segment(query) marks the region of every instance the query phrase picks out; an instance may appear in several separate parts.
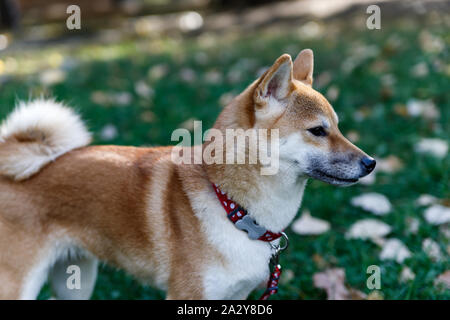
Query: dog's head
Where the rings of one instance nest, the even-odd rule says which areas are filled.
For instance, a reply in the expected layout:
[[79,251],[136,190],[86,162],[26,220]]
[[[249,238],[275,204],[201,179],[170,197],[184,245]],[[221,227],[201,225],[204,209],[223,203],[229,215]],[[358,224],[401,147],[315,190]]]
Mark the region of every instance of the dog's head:
[[289,55],[285,54],[278,58],[274,64],[257,80],[253,91],[254,111],[254,127],[265,128],[279,128],[280,142],[280,150],[279,155],[280,161],[294,170],[299,176],[304,175],[335,185],[349,185],[354,183],[371,172],[375,166],[375,160],[362,151],[343,136],[338,128],[338,117],[330,104],[325,97],[312,88],[313,76],[313,52],[307,49],[300,52],[293,63]]

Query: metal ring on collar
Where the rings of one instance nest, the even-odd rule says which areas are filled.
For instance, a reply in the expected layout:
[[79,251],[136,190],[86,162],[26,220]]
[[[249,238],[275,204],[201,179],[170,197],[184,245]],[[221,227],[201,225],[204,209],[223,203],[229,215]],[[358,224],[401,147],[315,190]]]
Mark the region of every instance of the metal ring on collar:
[[[281,246],[280,244],[280,249],[279,247],[280,252],[283,251],[288,248],[289,244],[289,240],[287,235],[285,234],[287,233],[281,232],[282,237],[285,241],[284,246]],[[281,243],[281,241],[279,242]]]

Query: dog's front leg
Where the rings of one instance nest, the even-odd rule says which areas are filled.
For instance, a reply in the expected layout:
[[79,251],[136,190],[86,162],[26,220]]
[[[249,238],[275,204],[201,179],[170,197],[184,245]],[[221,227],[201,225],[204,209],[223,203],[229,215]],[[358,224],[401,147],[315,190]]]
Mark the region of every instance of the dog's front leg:
[[187,271],[177,270],[173,270],[169,278],[169,282],[168,287],[166,298],[168,300],[199,300],[208,299],[205,297],[203,285],[203,280],[201,275],[191,270]]

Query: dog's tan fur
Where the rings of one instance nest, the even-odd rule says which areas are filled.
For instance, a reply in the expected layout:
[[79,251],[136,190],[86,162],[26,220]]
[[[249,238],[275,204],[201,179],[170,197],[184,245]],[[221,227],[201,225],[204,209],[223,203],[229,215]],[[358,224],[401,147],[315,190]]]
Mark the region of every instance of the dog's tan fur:
[[[207,257],[220,256],[210,248],[202,235],[187,197],[198,189],[207,187],[207,178],[201,166],[175,166],[170,159],[170,148],[155,148],[151,149],[113,146],[94,146],[75,150],[62,156],[55,162],[45,167],[34,177],[21,183],[12,182],[5,178],[0,178],[0,190],[1,216],[0,233],[2,240],[0,246],[1,255],[0,276],[4,284],[14,283],[13,289],[9,284],[1,287],[2,298],[18,298],[21,281],[35,263],[26,262],[45,254],[55,240],[69,238],[102,260],[125,269],[142,280],[150,280],[160,275],[154,274],[156,269],[166,273],[166,262],[170,260],[169,292],[176,292],[175,298],[202,298],[202,288],[196,286],[197,268]],[[184,281],[186,273],[190,275],[188,281]]]
[[[215,201],[210,182],[216,183],[241,205],[250,207],[261,195],[261,186],[268,182],[271,177],[262,177],[257,170],[260,165],[234,165],[176,164],[170,160],[172,147],[146,148],[111,146],[90,146],[72,150],[62,155],[29,178],[19,182],[4,173],[0,180],[0,299],[24,298],[24,289],[40,262],[59,246],[69,245],[83,249],[101,260],[125,270],[145,282],[167,290],[169,299],[200,299],[212,297],[205,294],[203,266],[211,262],[220,266],[227,266],[226,255],[211,243],[199,213],[207,214],[209,202],[205,203],[204,210],[193,204],[199,201],[199,194],[205,194],[209,201]],[[215,125],[216,129],[237,128],[280,128],[280,137],[286,137],[295,132],[300,132],[306,142],[320,148],[329,148],[332,152],[343,151],[362,155],[363,153],[344,138],[339,132],[334,111],[324,97],[312,89],[312,51],[302,51],[293,66],[289,55],[282,55],[270,69],[223,110]],[[263,96],[272,77],[279,68],[288,66],[292,69],[285,99],[289,106],[282,112],[271,113]],[[326,117],[331,123],[330,134],[326,141],[321,141],[307,134],[308,125],[317,119],[318,115]],[[0,143],[0,161],[16,148],[35,142],[33,136],[27,135]],[[53,262],[49,262],[43,269],[50,268]]]

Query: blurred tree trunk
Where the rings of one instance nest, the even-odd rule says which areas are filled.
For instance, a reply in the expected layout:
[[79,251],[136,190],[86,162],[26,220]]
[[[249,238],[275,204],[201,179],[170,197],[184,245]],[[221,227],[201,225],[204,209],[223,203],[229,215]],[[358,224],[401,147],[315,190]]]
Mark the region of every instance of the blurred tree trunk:
[[20,18],[20,11],[17,2],[14,0],[0,0],[0,27],[12,28],[16,28],[19,26]]
[[278,0],[213,0],[210,2],[218,8],[224,8],[228,9],[233,8],[240,8],[250,6],[255,6],[264,4],[266,3],[275,2]]

